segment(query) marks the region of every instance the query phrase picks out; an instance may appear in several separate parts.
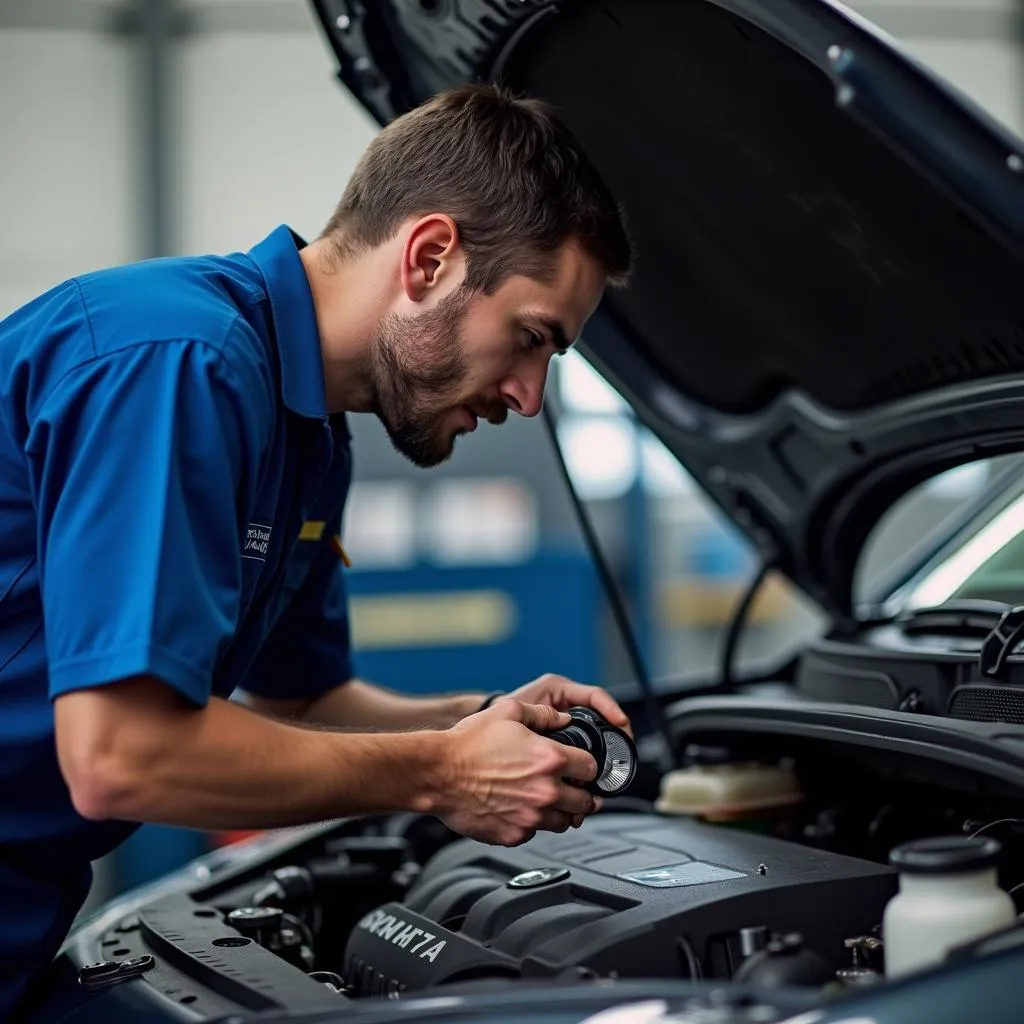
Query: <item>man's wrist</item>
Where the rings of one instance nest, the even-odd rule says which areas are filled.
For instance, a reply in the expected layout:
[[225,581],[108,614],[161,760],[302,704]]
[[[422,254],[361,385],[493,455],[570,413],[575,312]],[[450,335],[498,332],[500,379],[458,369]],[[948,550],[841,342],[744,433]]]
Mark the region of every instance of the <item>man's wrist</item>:
[[454,695],[450,700],[451,716],[450,726],[456,724],[463,719],[484,709],[496,698],[505,694],[498,692],[487,694],[481,692]]
[[478,702],[474,712],[479,712],[487,709],[498,699],[507,696],[507,691],[494,691],[482,696],[478,695]]
[[413,773],[415,789],[411,796],[410,810],[427,814],[436,814],[441,806],[443,796],[449,788],[451,773],[450,769],[452,738],[446,731],[423,730],[408,736],[415,746]]

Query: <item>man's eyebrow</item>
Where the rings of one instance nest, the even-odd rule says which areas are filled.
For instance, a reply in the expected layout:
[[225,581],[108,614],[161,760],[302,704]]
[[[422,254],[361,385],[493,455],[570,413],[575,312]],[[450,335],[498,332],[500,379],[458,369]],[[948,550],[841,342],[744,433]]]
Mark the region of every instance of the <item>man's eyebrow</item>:
[[543,315],[536,314],[531,317],[548,330],[553,342],[554,346],[559,353],[563,353],[569,349],[574,339],[570,339],[562,323],[554,318]]

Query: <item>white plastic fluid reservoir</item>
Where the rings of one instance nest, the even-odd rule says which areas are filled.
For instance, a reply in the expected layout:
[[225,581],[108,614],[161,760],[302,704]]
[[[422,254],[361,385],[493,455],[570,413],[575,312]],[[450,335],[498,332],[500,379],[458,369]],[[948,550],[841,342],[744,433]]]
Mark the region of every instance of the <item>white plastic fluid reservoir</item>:
[[785,764],[770,765],[752,761],[737,760],[734,753],[724,748],[691,745],[686,752],[688,766],[669,772],[662,777],[656,808],[660,813],[702,816],[711,819],[729,819],[789,805],[800,801],[803,796],[791,765]]
[[948,836],[908,842],[890,851],[890,862],[899,872],[899,893],[887,904],[883,919],[883,931],[886,978],[897,977],[941,963],[951,949],[1013,925],[1016,919],[1015,905],[1011,897],[997,885],[996,866],[1002,849],[998,841],[987,837]]

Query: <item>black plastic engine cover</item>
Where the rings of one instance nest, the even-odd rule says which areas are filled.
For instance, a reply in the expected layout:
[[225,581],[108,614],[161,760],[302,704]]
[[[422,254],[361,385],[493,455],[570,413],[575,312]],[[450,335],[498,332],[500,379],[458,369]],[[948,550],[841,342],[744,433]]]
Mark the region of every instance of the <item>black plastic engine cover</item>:
[[603,814],[590,819],[580,830],[562,834],[543,833],[518,848],[504,849],[464,840],[453,844],[429,861],[403,905],[391,904],[366,916],[352,933],[346,949],[345,972],[361,995],[415,990],[457,980],[495,976],[552,977],[576,966],[621,977],[690,978],[687,941],[707,977],[728,978],[739,964],[739,929],[760,924],[776,932],[802,932],[808,945],[838,967],[849,962],[843,939],[868,934],[880,922],[885,905],[897,889],[896,875],[889,867],[812,849],[742,831],[701,825],[685,819]]
[[486,977],[519,977],[517,962],[450,931],[396,903],[388,903],[364,916],[358,923],[348,944],[344,970],[346,980],[360,996],[391,996],[427,988],[437,984]]

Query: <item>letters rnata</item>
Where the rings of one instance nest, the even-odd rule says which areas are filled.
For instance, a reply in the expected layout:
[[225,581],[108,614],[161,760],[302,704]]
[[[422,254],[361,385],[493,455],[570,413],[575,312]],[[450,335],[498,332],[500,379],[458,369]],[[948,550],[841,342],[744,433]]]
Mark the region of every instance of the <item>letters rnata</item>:
[[410,925],[405,921],[377,909],[359,921],[359,927],[408,951],[422,959],[427,959],[432,963],[447,944],[442,940],[428,946],[437,936]]

